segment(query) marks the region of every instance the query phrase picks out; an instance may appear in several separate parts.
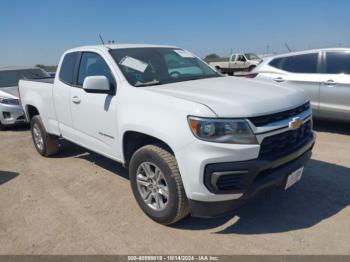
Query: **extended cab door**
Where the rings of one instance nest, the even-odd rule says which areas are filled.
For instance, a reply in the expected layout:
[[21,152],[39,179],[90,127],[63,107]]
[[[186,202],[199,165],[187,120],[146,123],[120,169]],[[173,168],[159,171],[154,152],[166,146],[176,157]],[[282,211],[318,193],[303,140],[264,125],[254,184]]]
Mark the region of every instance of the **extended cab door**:
[[55,108],[59,129],[63,137],[71,141],[75,141],[75,135],[71,113],[71,88],[74,84],[75,78],[75,71],[77,64],[79,56],[79,52],[74,52],[65,54],[59,68],[60,69],[58,76],[57,74],[55,79],[53,91],[53,97]]
[[322,80],[320,86],[320,102],[319,111],[320,117],[324,117],[333,119],[344,120],[350,120],[350,52],[342,51],[328,51],[324,53],[324,68],[322,76],[321,74]]
[[[110,157],[115,158],[117,133],[116,96],[115,97],[116,83],[109,65],[100,54],[92,52],[82,52],[79,65],[77,72],[77,79],[76,86],[71,88],[71,110],[74,128],[76,132],[76,139],[78,143],[94,151]],[[106,76],[110,83],[110,91],[102,92],[87,92],[82,88],[85,78],[89,76]]]

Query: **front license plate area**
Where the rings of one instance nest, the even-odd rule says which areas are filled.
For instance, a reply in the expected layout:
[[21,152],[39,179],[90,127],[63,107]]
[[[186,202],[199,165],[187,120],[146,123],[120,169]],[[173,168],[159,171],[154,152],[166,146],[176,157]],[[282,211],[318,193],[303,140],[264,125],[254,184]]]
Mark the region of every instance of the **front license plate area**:
[[285,190],[286,190],[291,187],[301,179],[304,168],[305,167],[302,167],[293,172],[288,176],[287,181],[285,186]]

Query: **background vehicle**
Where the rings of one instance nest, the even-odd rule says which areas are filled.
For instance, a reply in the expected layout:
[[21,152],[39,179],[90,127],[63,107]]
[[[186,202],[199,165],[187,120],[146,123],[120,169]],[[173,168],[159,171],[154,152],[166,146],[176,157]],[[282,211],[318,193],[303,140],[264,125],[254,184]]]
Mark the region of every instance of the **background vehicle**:
[[188,51],[168,46],[136,45],[108,45],[75,48],[64,53],[59,64],[55,80],[20,81],[20,90],[23,107],[30,122],[34,145],[42,156],[51,156],[59,150],[58,137],[64,138],[124,164],[128,168],[131,185],[136,201],[146,214],[159,223],[168,224],[174,223],[190,213],[195,216],[215,216],[231,211],[236,204],[252,196],[261,190],[274,186],[287,188],[299,180],[304,166],[310,157],[314,139],[311,122],[311,109],[304,92],[250,80],[223,76]]
[[26,121],[20,102],[18,90],[18,83],[20,79],[32,79],[49,77],[49,75],[41,69],[37,68],[27,67],[4,67],[0,69],[0,130],[6,127],[5,126],[23,123],[27,122]]
[[350,49],[344,48],[330,48],[328,49],[321,49],[290,53],[267,58],[247,77],[254,77],[260,80],[266,80],[277,83],[283,86],[303,89],[311,99],[314,117],[350,121]]
[[262,60],[256,54],[250,53],[243,53],[239,54],[233,54],[228,58],[209,59],[208,64],[214,67],[218,70],[223,73],[232,74],[237,71],[250,71],[258,65]]

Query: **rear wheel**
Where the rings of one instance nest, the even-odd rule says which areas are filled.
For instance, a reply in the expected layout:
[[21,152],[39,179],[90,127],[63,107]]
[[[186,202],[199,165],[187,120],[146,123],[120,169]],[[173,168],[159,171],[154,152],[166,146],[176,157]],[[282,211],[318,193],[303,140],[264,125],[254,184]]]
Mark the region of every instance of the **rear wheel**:
[[152,219],[159,223],[167,225],[177,222],[186,216],[189,213],[188,202],[182,182],[175,157],[168,151],[157,145],[146,145],[135,152],[130,162],[129,172],[131,185],[136,201],[143,211]]
[[31,130],[33,142],[38,152],[43,156],[50,156],[58,152],[59,148],[59,146],[58,137],[47,133],[39,115],[37,115],[32,118],[31,123]]
[[0,131],[6,130],[5,129],[5,127],[1,122],[0,120]]

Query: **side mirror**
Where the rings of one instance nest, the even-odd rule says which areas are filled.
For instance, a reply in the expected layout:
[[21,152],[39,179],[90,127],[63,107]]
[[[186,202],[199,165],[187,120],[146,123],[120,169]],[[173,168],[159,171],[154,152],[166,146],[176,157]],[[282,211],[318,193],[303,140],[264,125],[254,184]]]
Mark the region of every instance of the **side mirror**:
[[83,84],[83,88],[86,92],[95,93],[106,93],[110,92],[110,85],[109,81],[106,76],[89,76],[85,78]]

